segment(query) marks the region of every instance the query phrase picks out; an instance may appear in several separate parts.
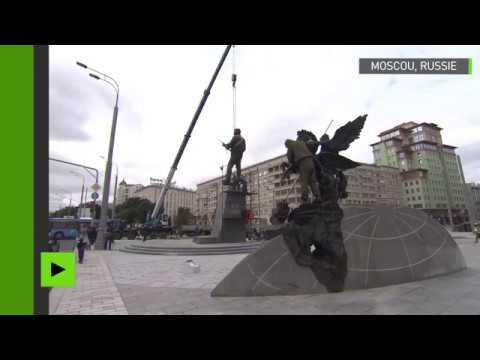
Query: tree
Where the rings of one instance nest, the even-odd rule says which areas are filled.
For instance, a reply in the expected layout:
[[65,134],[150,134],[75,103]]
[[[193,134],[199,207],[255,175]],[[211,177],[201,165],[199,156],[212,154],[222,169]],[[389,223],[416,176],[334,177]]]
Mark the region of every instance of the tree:
[[[53,212],[50,212],[50,216],[53,217],[76,216],[78,212],[78,207],[72,207],[68,206],[66,207]],[[95,211],[95,218],[96,220],[100,220],[101,214],[101,206],[97,203],[96,202],[94,207],[92,202],[85,204],[85,206],[89,208],[90,208],[92,216]],[[112,213],[112,209],[108,208],[108,217],[111,217]]]
[[194,220],[194,216],[191,212],[189,208],[179,207],[177,212],[176,221],[176,226],[177,228],[183,225],[193,224]]
[[116,215],[121,219],[125,221],[129,224],[136,223],[144,223],[146,219],[147,214],[152,212],[154,207],[153,203],[147,199],[137,198],[139,197],[128,198],[123,204],[116,206]]
[[65,207],[56,211],[50,213],[50,216],[53,217],[76,216],[76,207],[66,206],[68,207]]

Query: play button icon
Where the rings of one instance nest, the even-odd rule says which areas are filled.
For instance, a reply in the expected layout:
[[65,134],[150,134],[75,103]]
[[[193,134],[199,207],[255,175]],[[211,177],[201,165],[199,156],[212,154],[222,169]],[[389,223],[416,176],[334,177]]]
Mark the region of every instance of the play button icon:
[[52,262],[51,265],[51,277],[52,277],[64,271],[66,269]]
[[75,267],[75,252],[41,252],[41,287],[75,287],[76,270]]

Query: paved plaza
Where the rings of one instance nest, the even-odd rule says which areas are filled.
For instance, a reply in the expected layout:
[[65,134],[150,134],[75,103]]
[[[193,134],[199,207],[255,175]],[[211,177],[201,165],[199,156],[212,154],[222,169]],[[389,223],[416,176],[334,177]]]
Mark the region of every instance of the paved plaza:
[[[52,289],[50,295],[50,314],[156,314],[160,315],[181,314],[364,314],[480,314],[480,244],[474,244],[473,233],[452,233],[466,260],[468,269],[454,274],[416,282],[371,289],[331,294],[237,298],[211,298],[210,292],[247,254],[232,255],[170,256],[131,254],[118,251],[87,251],[84,264],[77,266],[77,286],[72,289]],[[190,258],[200,266],[200,272],[196,273],[185,263]],[[129,242],[125,240],[116,242],[117,248]]]

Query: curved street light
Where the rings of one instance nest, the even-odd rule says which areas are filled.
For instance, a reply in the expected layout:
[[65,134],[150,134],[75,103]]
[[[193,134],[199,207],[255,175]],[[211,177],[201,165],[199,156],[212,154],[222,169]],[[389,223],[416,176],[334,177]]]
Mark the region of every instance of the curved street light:
[[[94,69],[82,63],[77,61],[76,64],[81,67],[89,70],[93,72],[88,75],[96,80],[101,80],[107,83],[113,87],[116,93],[116,97],[114,109],[109,145],[108,160],[107,160],[102,197],[101,215],[96,244],[101,250],[104,245],[104,238],[107,222],[108,203],[111,178],[112,163],[114,144],[118,111],[119,90],[119,86],[117,82],[113,77]],[[96,74],[102,75],[100,77]]]

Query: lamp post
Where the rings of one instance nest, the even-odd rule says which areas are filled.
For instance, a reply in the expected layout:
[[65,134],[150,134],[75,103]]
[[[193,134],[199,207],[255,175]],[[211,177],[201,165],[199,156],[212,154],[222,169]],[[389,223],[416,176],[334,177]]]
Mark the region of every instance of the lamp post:
[[260,174],[258,166],[257,169],[257,188],[258,192],[257,196],[258,202],[258,224],[259,226],[261,221],[260,216],[261,212],[260,197]]
[[[115,162],[113,162],[116,168],[115,182],[114,189],[114,195],[112,213],[112,219],[116,218],[115,217],[116,199],[117,193],[118,175],[118,164]],[[105,158],[104,156],[100,156],[101,158],[105,160]],[[156,200],[156,195],[155,198]],[[156,189],[155,190],[156,192]]]
[[[57,159],[51,158],[49,158],[49,160],[65,164],[82,168],[95,179],[95,186],[98,186],[98,183],[99,173],[97,169],[80,164],[75,163]],[[96,200],[95,198],[93,202],[94,204],[92,219],[92,226],[95,218],[96,220]],[[95,174],[92,174],[91,170],[95,172]],[[94,190],[97,191],[97,189]]]
[[82,217],[82,207],[84,194],[85,188],[85,176],[74,171],[70,171],[70,173],[71,173],[82,178],[83,180],[81,194],[80,202],[79,205],[78,218]]
[[96,244],[101,250],[104,246],[104,235],[106,230],[109,194],[111,178],[112,162],[113,153],[117,119],[118,113],[119,87],[118,83],[111,77],[82,63],[76,62],[77,65],[83,68],[95,72],[88,75],[97,80],[101,80],[107,83],[113,87],[116,93],[116,98],[114,107],[112,124],[109,145],[108,159],[107,160],[102,198],[101,214],[99,230],[97,235]]
[[224,193],[223,176],[223,172],[224,168],[223,163],[221,167],[220,165],[221,174],[221,178],[220,181],[221,191],[220,196],[221,196],[220,200],[217,196],[217,207],[218,209],[219,200],[220,202],[221,210],[221,214],[223,214],[224,210],[224,203],[223,199]]

